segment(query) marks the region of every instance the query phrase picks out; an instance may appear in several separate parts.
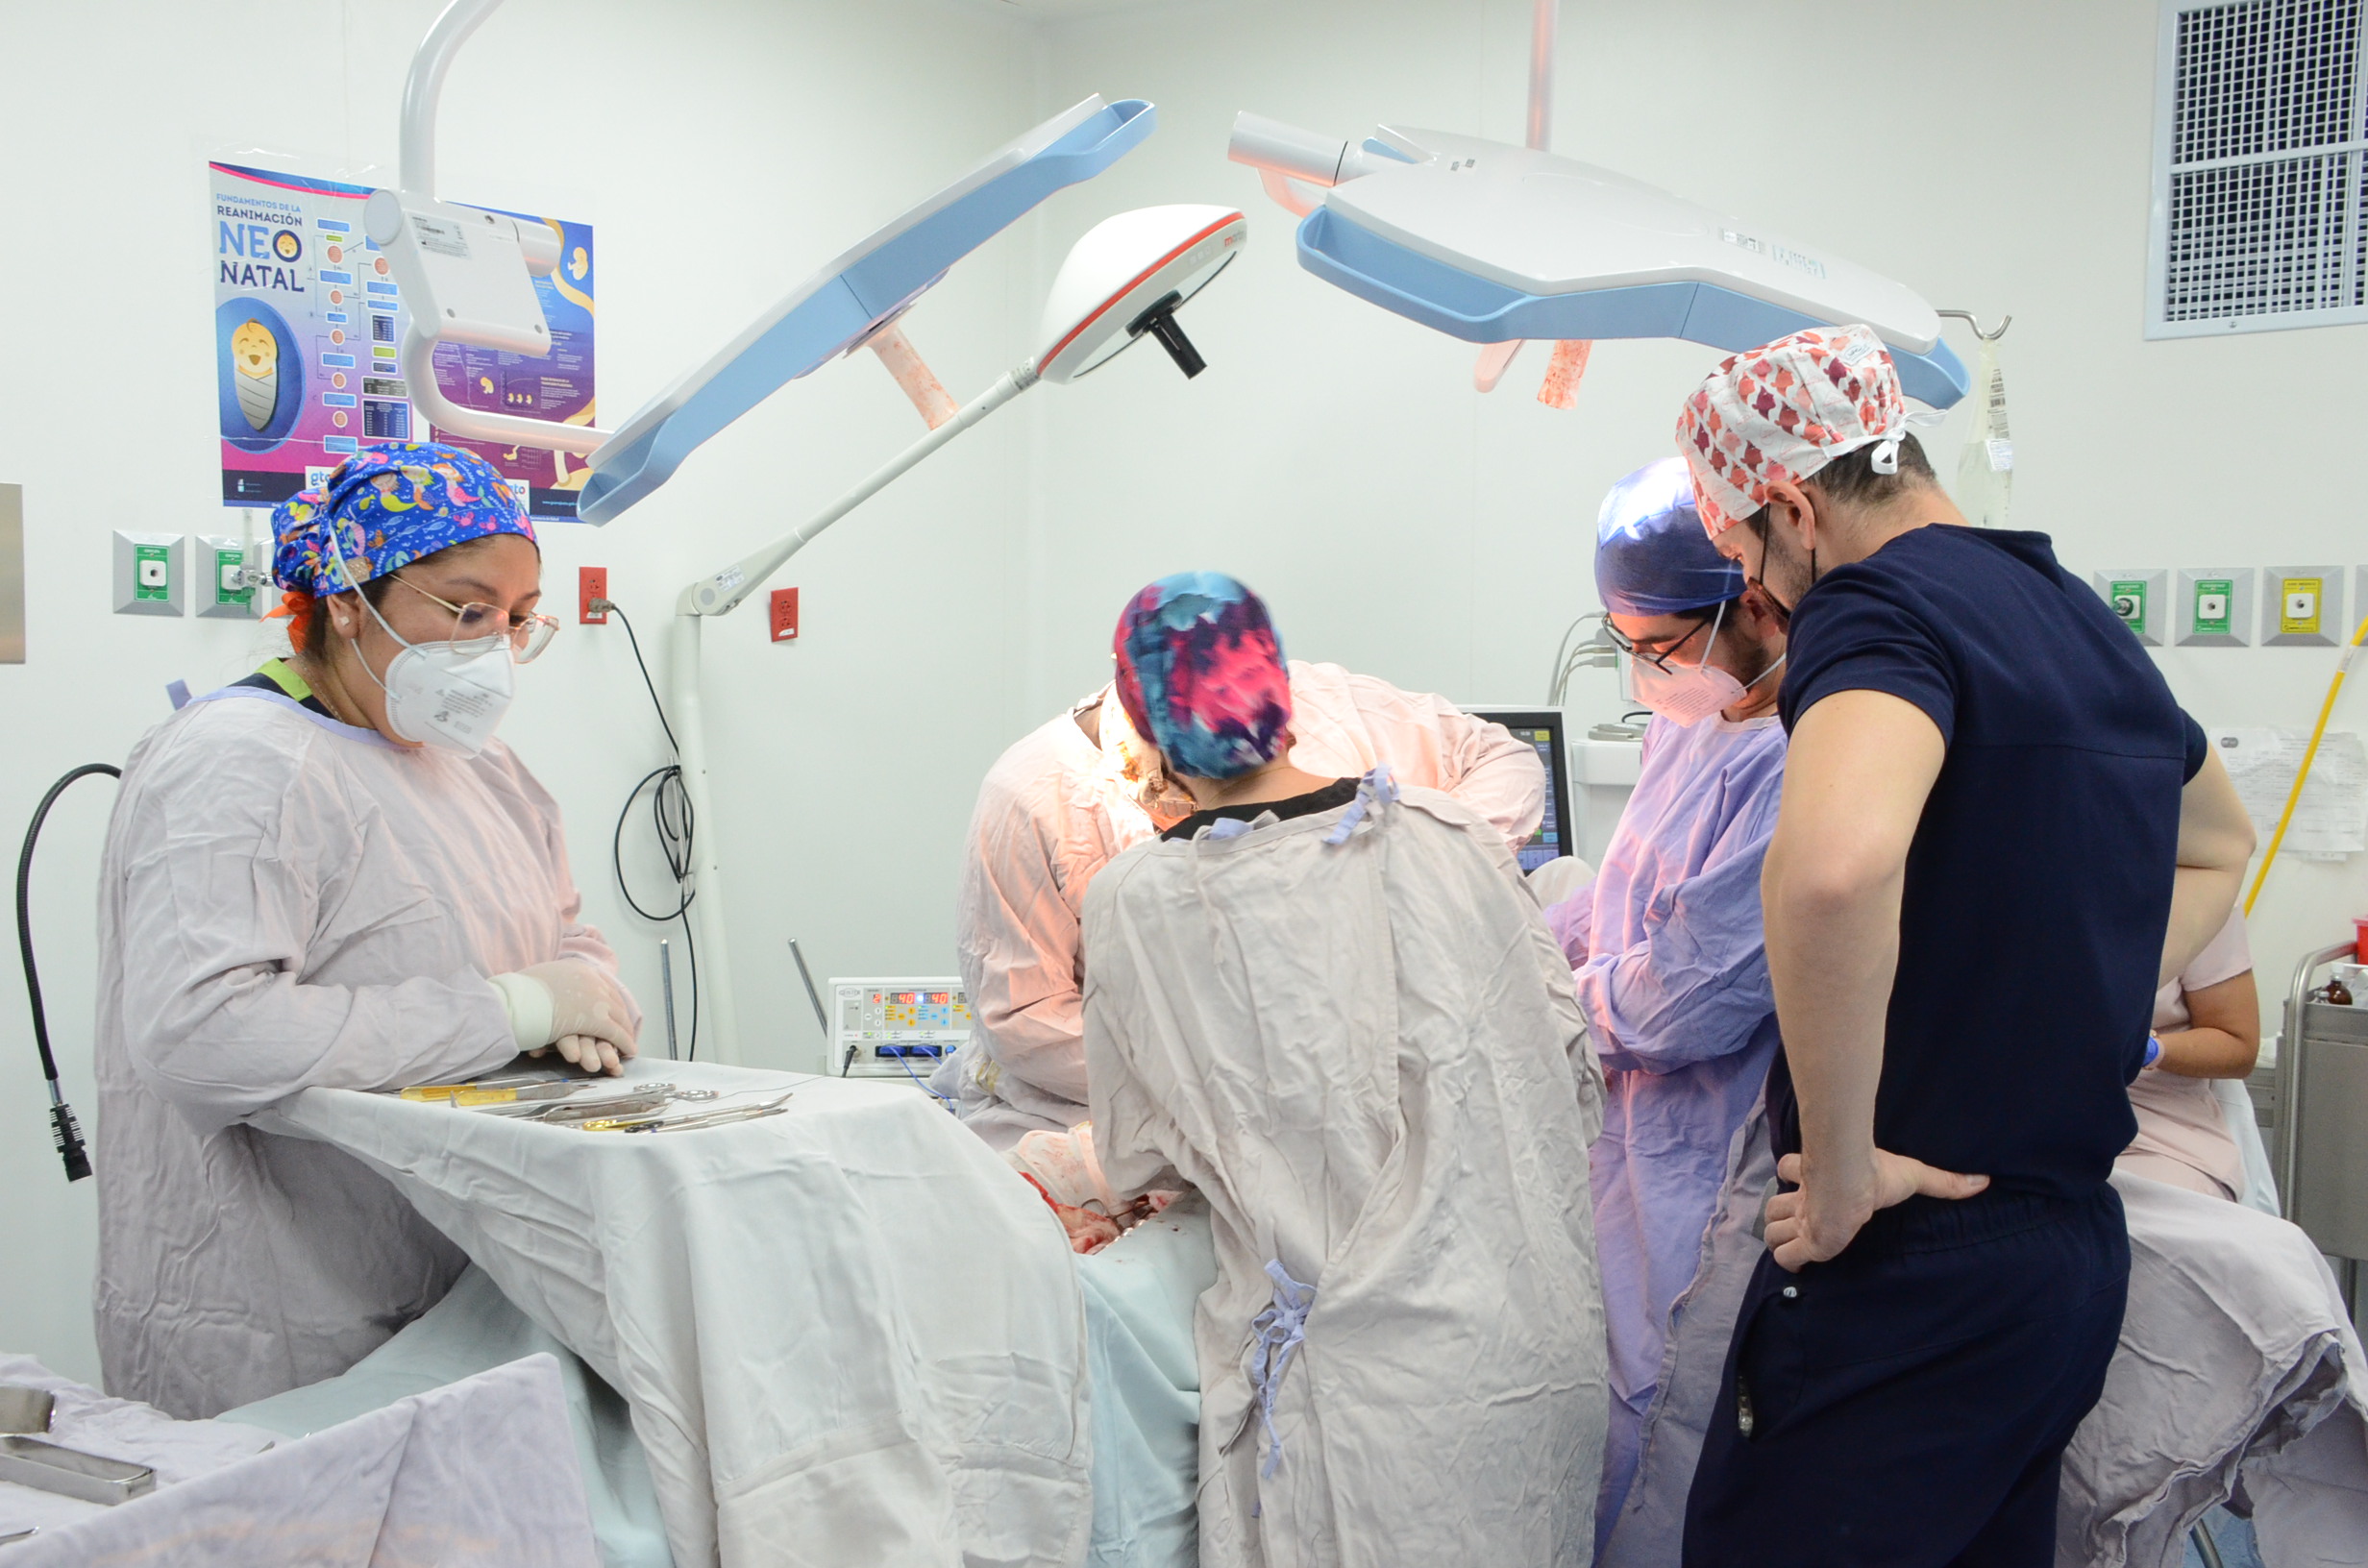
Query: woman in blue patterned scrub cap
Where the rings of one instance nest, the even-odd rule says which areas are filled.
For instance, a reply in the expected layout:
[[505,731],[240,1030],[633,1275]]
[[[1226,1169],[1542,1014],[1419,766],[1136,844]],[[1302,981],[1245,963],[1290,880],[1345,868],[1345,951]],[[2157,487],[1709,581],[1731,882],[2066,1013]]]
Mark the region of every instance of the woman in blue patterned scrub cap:
[[507,700],[512,666],[539,653],[554,625],[538,612],[540,551],[506,481],[475,453],[425,442],[369,449],[275,514],[275,571],[291,613],[291,652],[236,683],[190,701],[141,739],[126,768],[103,862],[97,1060],[100,1255],[95,1315],[110,1387],[195,1418],[339,1374],[442,1298],[467,1260],[382,1178],[337,1148],[260,1132],[250,1118],[311,1087],[381,1091],[475,1078],[551,1046],[583,1069],[615,1072],[634,1052],[640,1017],[602,935],[582,922],[555,801],[492,729]]

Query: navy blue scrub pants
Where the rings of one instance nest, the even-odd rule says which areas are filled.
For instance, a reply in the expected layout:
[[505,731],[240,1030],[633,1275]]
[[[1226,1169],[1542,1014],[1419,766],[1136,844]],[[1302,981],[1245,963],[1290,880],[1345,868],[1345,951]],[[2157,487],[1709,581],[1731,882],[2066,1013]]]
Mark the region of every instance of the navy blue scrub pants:
[[2053,1568],[2060,1454],[2101,1391],[2122,1321],[2129,1268],[2128,1238],[2118,1193],[2104,1186],[2090,1199],[2065,1200],[2002,1190],[1954,1204],[1921,1197],[1877,1214],[1838,1258],[1789,1275],[1764,1255],[1747,1293],[1688,1503],[1684,1568]]

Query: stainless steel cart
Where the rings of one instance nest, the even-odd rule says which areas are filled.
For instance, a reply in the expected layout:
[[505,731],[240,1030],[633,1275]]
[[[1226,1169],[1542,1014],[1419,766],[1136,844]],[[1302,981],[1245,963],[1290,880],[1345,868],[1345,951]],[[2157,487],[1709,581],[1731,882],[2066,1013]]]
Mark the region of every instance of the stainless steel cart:
[[2283,1212],[2329,1257],[2339,1260],[2346,1307],[2357,1316],[2359,1261],[2368,1257],[2368,1006],[2341,1006],[2309,1000],[2313,978],[2323,967],[2354,957],[2355,943],[2345,943],[2307,954],[2298,963],[2284,1010],[2283,1031],[2275,1070],[2277,1093],[2268,1130]]

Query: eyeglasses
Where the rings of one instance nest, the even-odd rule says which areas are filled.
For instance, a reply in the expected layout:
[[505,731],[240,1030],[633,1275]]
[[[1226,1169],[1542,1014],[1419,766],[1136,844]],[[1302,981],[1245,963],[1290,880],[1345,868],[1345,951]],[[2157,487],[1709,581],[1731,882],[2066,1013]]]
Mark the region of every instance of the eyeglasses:
[[454,613],[456,621],[448,641],[455,646],[481,643],[501,636],[508,641],[515,663],[530,663],[546,649],[560,625],[555,618],[537,612],[516,617],[495,606],[478,602],[456,604],[395,574],[393,579]]
[[1707,626],[1713,624],[1714,617],[1706,616],[1696,620],[1691,629],[1665,647],[1646,649],[1625,635],[1606,618],[1603,630],[1616,647],[1633,658],[1641,660],[1665,672],[1669,669],[1668,658],[1680,650]]

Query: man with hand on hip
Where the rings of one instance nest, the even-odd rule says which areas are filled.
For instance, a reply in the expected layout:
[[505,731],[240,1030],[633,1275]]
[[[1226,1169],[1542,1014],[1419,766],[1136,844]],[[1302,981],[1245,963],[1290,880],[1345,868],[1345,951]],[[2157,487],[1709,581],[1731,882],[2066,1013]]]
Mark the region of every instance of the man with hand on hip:
[[1779,708],[1790,740],[1781,804],[1762,880],[1768,959],[1783,1043],[1769,1074],[1769,1116],[1784,1188],[1767,1202],[1764,1256],[1747,1292],[1688,1507],[1684,1561],[1691,1565],[2028,1565],[2052,1564],[2060,1451],[2098,1396],[2118,1336],[2130,1260],[2119,1200],[2106,1179],[2134,1131],[2125,1088],[2145,1061],[2152,994],[2217,931],[2233,900],[2254,834],[2223,769],[2134,638],[2036,534],[1971,529],[1938,486],[1912,433],[1891,359],[1869,328],[1809,330],[1724,362],[1687,403],[1677,430],[1707,529],[1790,621],[1789,659]]

